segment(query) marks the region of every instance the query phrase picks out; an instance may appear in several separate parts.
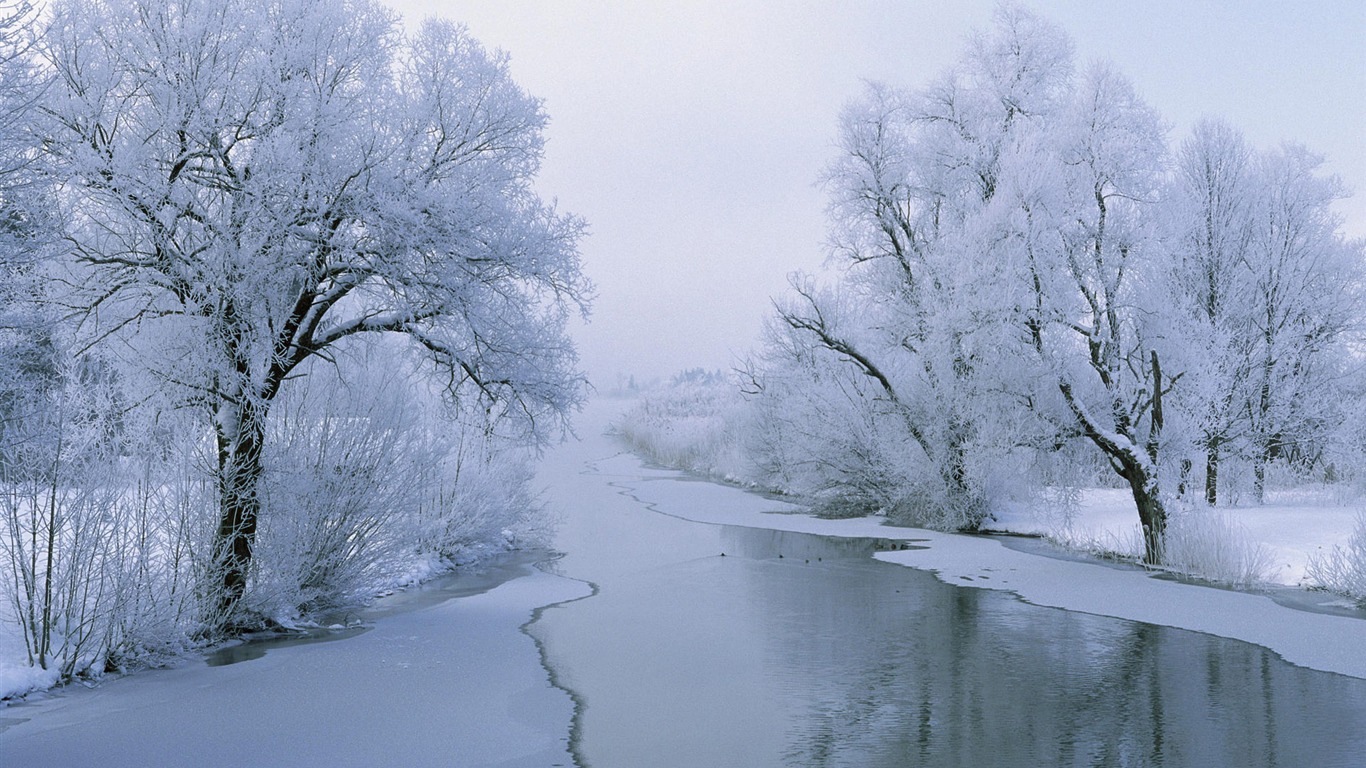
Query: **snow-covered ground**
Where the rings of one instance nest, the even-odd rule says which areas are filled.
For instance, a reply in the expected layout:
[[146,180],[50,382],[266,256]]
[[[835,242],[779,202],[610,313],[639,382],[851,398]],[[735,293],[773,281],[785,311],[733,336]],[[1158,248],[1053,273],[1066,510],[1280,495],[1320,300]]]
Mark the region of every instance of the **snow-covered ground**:
[[[695,521],[850,537],[875,537],[905,541],[914,548],[878,553],[878,559],[933,571],[941,580],[954,585],[1011,591],[1031,603],[1199,631],[1262,645],[1300,666],[1366,679],[1366,620],[1287,607],[1266,595],[1194,585],[1156,577],[1138,568],[1118,567],[1097,561],[1052,557],[1008,547],[1000,538],[951,534],[882,525],[881,518],[821,519],[802,513],[797,507],[733,487],[701,482],[688,483],[684,494],[677,483],[627,482],[632,494],[659,512]],[[1332,523],[1318,522],[1284,539],[1274,539],[1297,522],[1291,513],[1283,520],[1276,517],[1276,508],[1263,508],[1253,517],[1261,526],[1248,526],[1260,536],[1279,541],[1276,551],[1287,581],[1294,582],[1308,553],[1322,545],[1345,540],[1352,518],[1351,510],[1335,511]],[[1128,524],[1118,512],[1120,505],[1102,493],[1093,495],[1079,512],[1074,525],[1101,533],[1112,530],[1118,535]],[[638,458],[625,452],[598,465],[605,474],[653,477],[685,477],[684,473],[644,468]],[[1331,594],[1317,593],[1323,604],[1341,604]],[[1036,523],[1022,518],[1009,523],[1023,530]]]
[[[1346,544],[1352,533],[1360,508],[1310,494],[1286,491],[1268,493],[1268,504],[1261,506],[1220,507],[1214,512],[1232,523],[1235,531],[1241,530],[1251,545],[1264,547],[1269,557],[1264,576],[1269,583],[1296,586],[1305,584],[1305,572],[1311,557]],[[1135,555],[1141,553],[1142,539],[1132,498],[1128,491],[1115,489],[1091,489],[1083,492],[1070,522],[1061,519],[1061,515],[1041,513],[1035,508],[1021,506],[997,513],[997,520],[989,524],[992,529],[1027,534],[1038,534],[1063,541],[1082,549],[1101,549]]]

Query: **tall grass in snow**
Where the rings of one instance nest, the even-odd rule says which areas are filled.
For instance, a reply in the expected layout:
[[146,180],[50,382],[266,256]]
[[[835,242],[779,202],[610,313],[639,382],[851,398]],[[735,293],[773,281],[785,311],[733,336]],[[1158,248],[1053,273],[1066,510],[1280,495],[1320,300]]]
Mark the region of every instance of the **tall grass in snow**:
[[662,465],[738,482],[751,482],[753,471],[745,449],[745,437],[749,420],[746,407],[737,389],[723,373],[695,369],[676,375],[667,386],[649,393],[613,424],[616,432],[632,450]]
[[[1247,587],[1266,582],[1273,562],[1272,552],[1263,544],[1253,540],[1231,513],[1202,506],[1177,506],[1168,522],[1162,549],[1164,569],[1218,583]],[[1064,547],[1104,558],[1135,561],[1142,559],[1145,544],[1141,529],[1136,524],[1126,529],[1097,532],[1078,530],[1074,517],[1066,516],[1059,518],[1046,534],[1047,538]]]
[[1198,577],[1235,586],[1250,586],[1265,582],[1272,564],[1272,554],[1265,545],[1254,541],[1229,513],[1203,507],[1178,509],[1169,521],[1163,544],[1163,562],[1167,567]]

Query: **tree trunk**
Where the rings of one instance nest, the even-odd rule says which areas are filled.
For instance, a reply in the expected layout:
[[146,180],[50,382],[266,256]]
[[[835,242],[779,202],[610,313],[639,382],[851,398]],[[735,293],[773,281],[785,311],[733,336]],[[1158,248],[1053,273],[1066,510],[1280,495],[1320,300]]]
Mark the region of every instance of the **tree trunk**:
[[962,530],[973,531],[980,529],[984,516],[984,502],[973,490],[969,481],[968,460],[966,441],[962,436],[962,427],[955,421],[950,430],[947,468],[941,464],[940,474],[945,483],[949,501],[961,516]]
[[1145,546],[1144,563],[1157,566],[1162,560],[1162,548],[1166,525],[1166,511],[1158,492],[1156,473],[1159,465],[1160,440],[1165,421],[1163,402],[1163,378],[1158,352],[1153,349],[1150,354],[1150,368],[1152,377],[1153,391],[1151,403],[1150,432],[1145,448],[1150,464],[1144,465],[1130,459],[1121,459],[1125,471],[1123,475],[1130,483],[1144,533]]
[[1253,494],[1254,500],[1256,504],[1260,505],[1264,503],[1265,493],[1265,483],[1266,467],[1267,461],[1264,454],[1260,453],[1254,460],[1253,473],[1254,471]]
[[1156,490],[1155,484],[1139,466],[1126,467],[1124,475],[1128,481],[1137,507],[1144,536],[1144,550],[1143,563],[1150,565],[1159,565],[1162,560],[1162,552],[1167,520],[1166,510]]
[[1262,381],[1259,394],[1259,412],[1254,422],[1257,426],[1257,449],[1253,460],[1254,480],[1253,493],[1256,504],[1260,505],[1264,503],[1266,466],[1274,457],[1273,450],[1274,444],[1268,428],[1271,424],[1272,396],[1271,379],[1276,366],[1270,354],[1274,347],[1274,339],[1270,323],[1265,333],[1266,355],[1262,368]]
[[218,480],[220,520],[215,541],[215,574],[222,578],[213,623],[223,626],[229,625],[244,593],[251,560],[261,505],[259,494],[259,486],[262,473],[262,445],[264,438],[264,417],[249,407],[226,423],[219,423],[217,430],[219,470]]
[[1217,492],[1220,456],[1220,451],[1217,444],[1211,444],[1207,450],[1206,461],[1205,486],[1205,499],[1207,504],[1212,507],[1217,505]]

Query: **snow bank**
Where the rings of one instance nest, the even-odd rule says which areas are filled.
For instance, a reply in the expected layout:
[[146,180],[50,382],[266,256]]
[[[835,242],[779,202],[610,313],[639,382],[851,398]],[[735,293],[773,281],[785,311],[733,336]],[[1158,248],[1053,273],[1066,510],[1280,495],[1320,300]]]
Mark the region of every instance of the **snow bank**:
[[22,696],[34,691],[44,690],[53,687],[58,681],[60,675],[56,669],[44,670],[40,668],[6,661],[0,657],[0,699]]
[[[1259,644],[1300,666],[1366,679],[1366,620],[1309,612],[1283,606],[1264,595],[1198,586],[1157,578],[1137,568],[1112,566],[1097,562],[1067,560],[1014,550],[993,537],[969,536],[887,526],[878,518],[826,520],[799,513],[798,507],[732,487],[703,483],[676,471],[646,468],[635,456],[622,453],[595,463],[598,472],[615,477],[617,486],[661,513],[695,521],[847,537],[871,537],[912,542],[916,548],[878,553],[879,560],[934,571],[940,579],[953,585],[1009,591],[1035,604],[1198,631]],[[1286,573],[1305,560],[1297,556],[1311,539],[1307,536],[1276,549]],[[1107,532],[1104,510],[1115,509],[1102,498],[1089,502],[1096,514],[1081,513],[1077,522]],[[1273,518],[1274,510],[1259,511],[1258,520]],[[1318,530],[1323,535],[1334,528],[1320,523]]]

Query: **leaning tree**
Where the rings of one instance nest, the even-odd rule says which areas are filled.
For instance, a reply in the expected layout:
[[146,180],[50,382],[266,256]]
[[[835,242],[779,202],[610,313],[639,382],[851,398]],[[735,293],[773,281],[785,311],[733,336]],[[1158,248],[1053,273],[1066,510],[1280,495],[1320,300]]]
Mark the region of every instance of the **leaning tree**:
[[69,258],[58,274],[81,339],[135,361],[147,379],[203,413],[217,448],[218,519],[211,573],[221,588],[216,621],[228,621],[245,589],[261,507],[262,445],[272,404],[310,357],[346,364],[345,346],[385,335],[406,338],[424,355],[439,384],[454,398],[477,398],[539,440],[579,401],[582,381],[564,325],[570,312],[585,312],[590,286],[581,273],[576,246],[583,224],[539,199],[531,184],[541,161],[545,116],[539,103],[512,81],[504,54],[489,53],[460,26],[432,19],[408,34],[395,15],[373,0],[58,0],[52,8],[44,51],[56,81],[44,109],[45,137],[68,220]]

